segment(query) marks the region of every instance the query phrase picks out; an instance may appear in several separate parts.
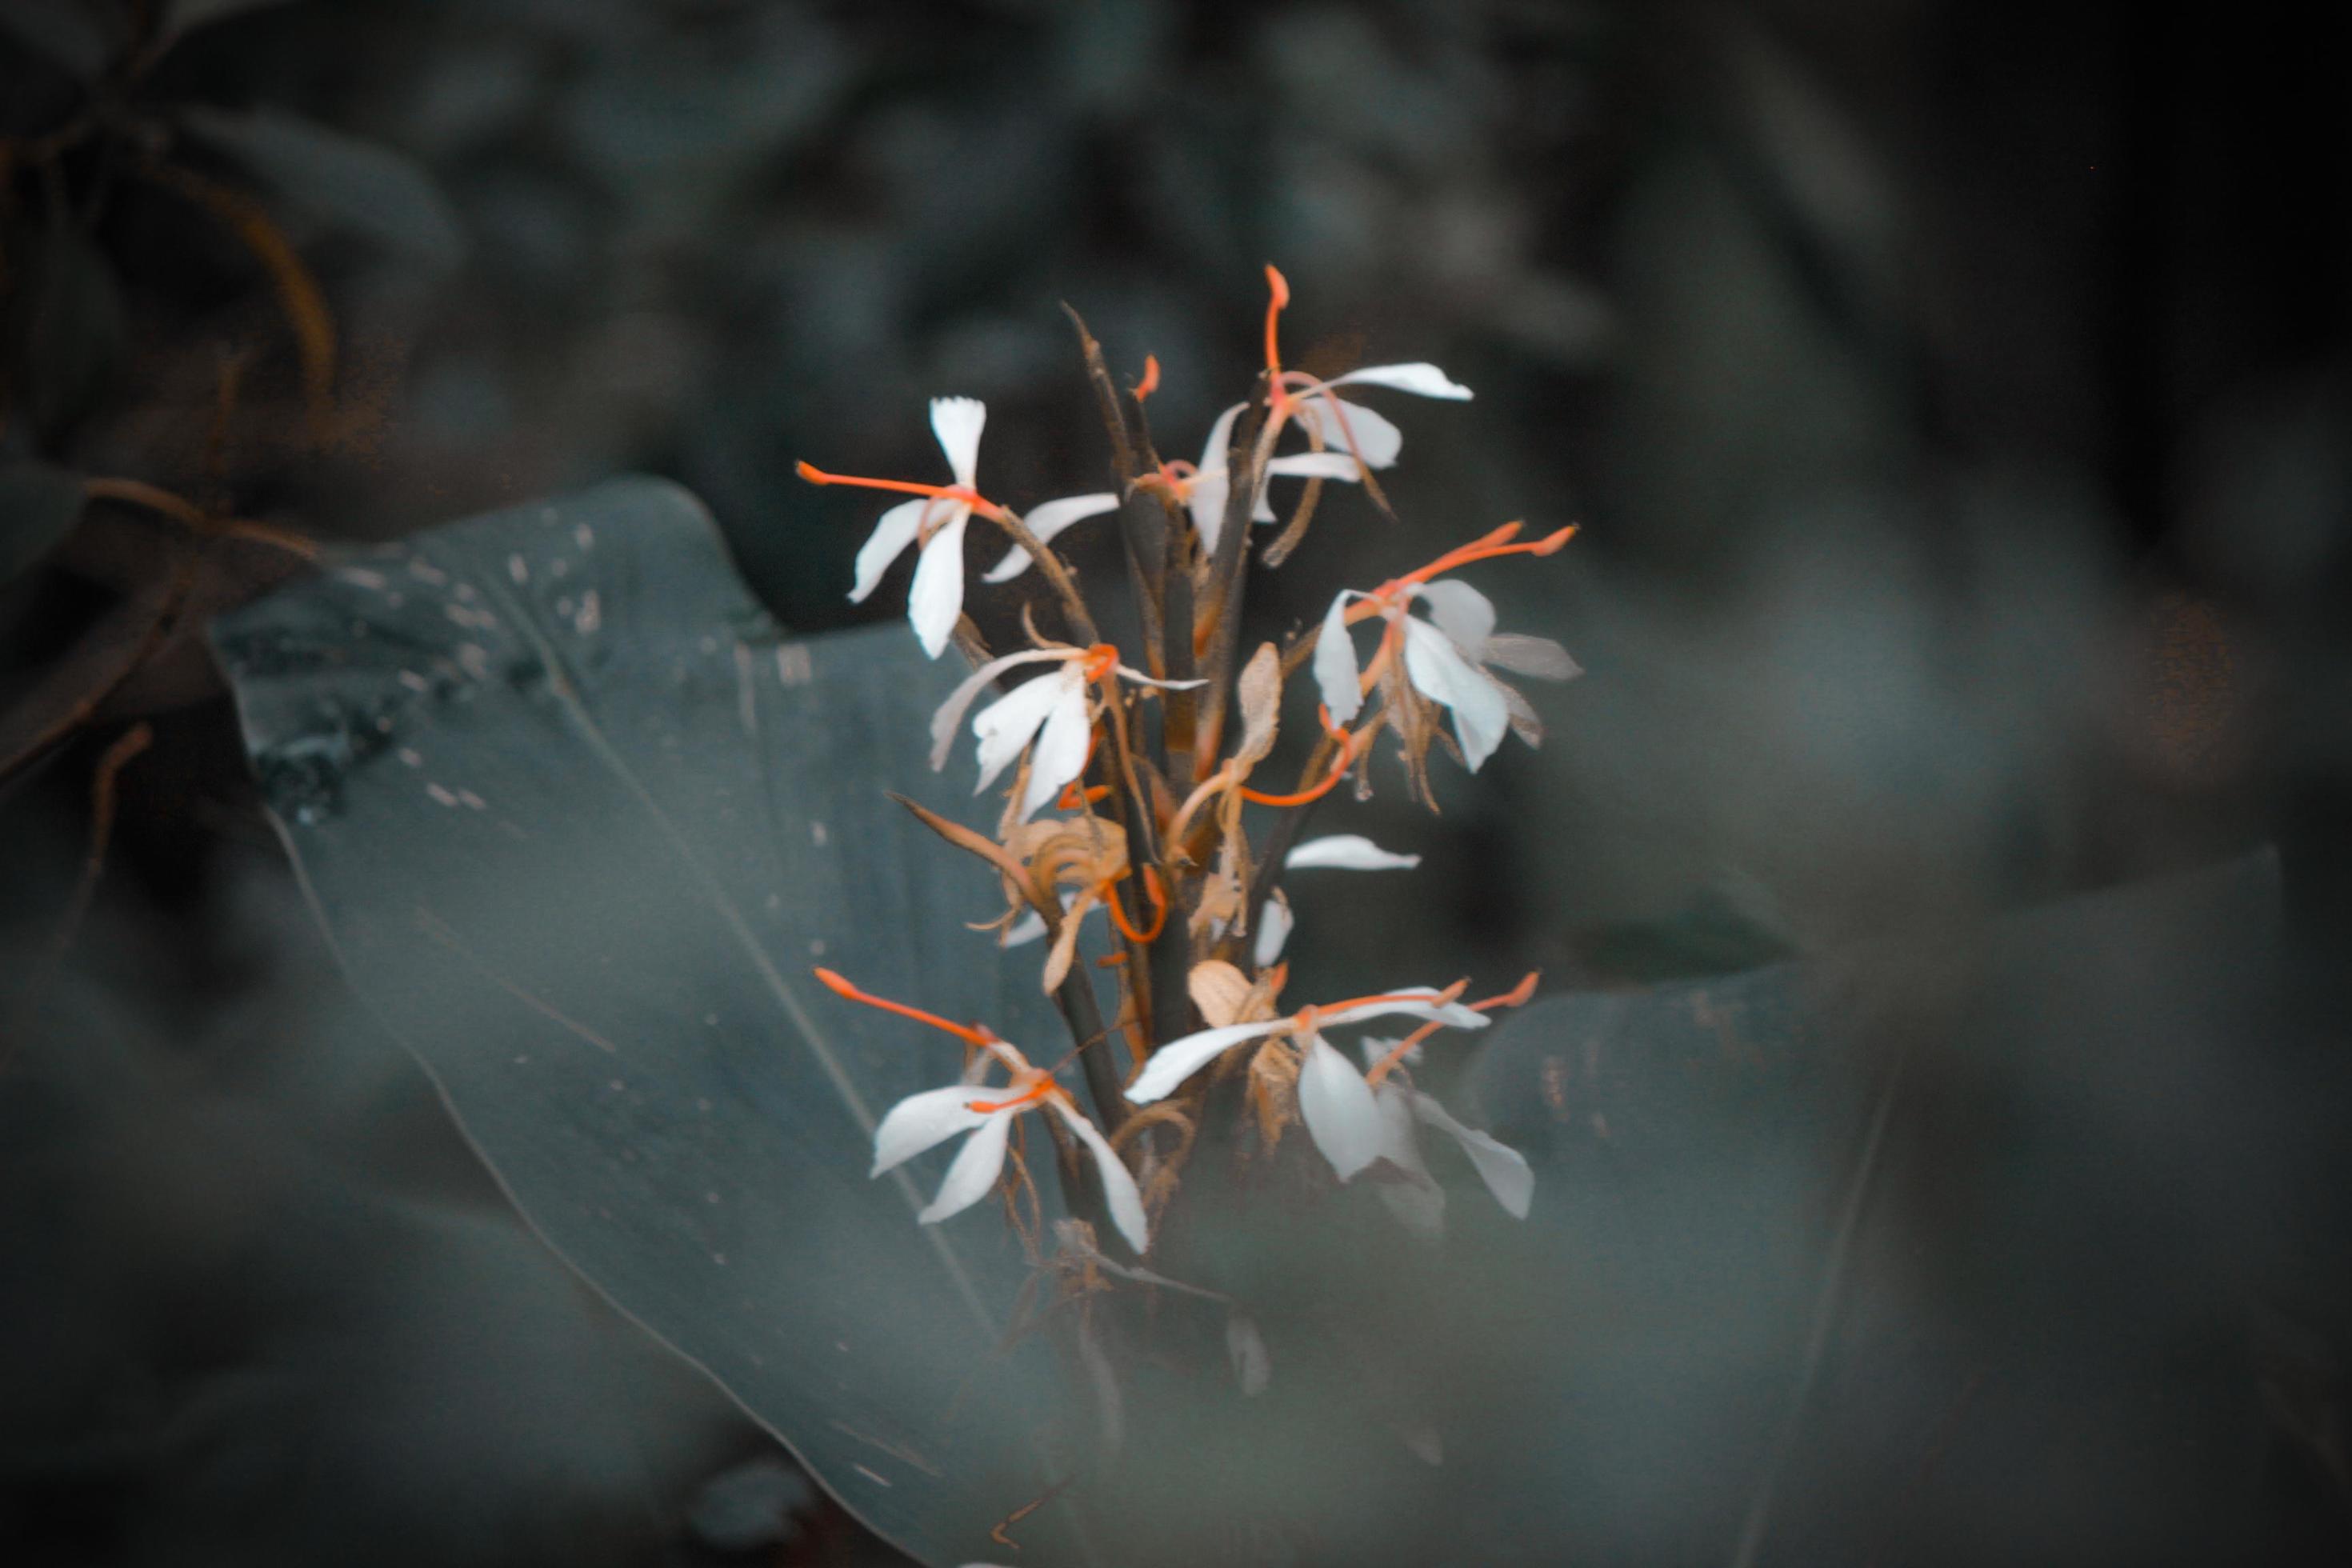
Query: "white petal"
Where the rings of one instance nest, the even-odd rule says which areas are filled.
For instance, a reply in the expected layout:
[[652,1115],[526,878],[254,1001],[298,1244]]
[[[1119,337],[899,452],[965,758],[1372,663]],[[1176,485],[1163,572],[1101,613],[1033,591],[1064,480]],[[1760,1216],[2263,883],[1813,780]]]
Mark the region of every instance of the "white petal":
[[1151,678],[1143,672],[1121,664],[1115,667],[1119,677],[1133,684],[1174,690],[1192,689],[1205,686],[1209,682],[1204,679],[1169,680]]
[[917,1215],[919,1223],[931,1224],[950,1216],[982,1200],[994,1185],[1002,1171],[1015,1110],[984,1114],[952,1162],[933,1201]]
[[1402,854],[1384,850],[1362,835],[1345,834],[1322,837],[1297,845],[1286,855],[1285,867],[1289,869],[1322,868],[1363,870],[1402,869],[1417,867],[1423,858],[1417,854]]
[[1375,1089],[1382,1132],[1381,1156],[1397,1168],[1400,1178],[1381,1183],[1377,1189],[1383,1204],[1408,1231],[1423,1240],[1434,1240],[1442,1235],[1444,1194],[1418,1152],[1411,1091],[1393,1082],[1385,1082]]
[[1269,1035],[1290,1026],[1287,1017],[1256,1022],[1242,1023],[1204,1030],[1172,1040],[1152,1054],[1124,1095],[1131,1103],[1145,1105],[1162,1098],[1235,1044]]
[[1043,938],[1046,930],[1043,917],[1034,908],[1026,910],[1001,933],[998,943],[1002,949],[1028,944]]
[[1351,1179],[1381,1155],[1383,1140],[1381,1114],[1372,1091],[1361,1073],[1318,1035],[1309,1039],[1297,1084],[1299,1112],[1314,1142],[1342,1182]]
[[956,485],[976,489],[976,469],[978,448],[986,416],[985,405],[979,400],[966,397],[943,397],[931,400],[930,414],[933,429],[951,468]]
[[927,656],[936,658],[945,647],[961,612],[963,584],[963,539],[971,513],[969,507],[958,502],[953,514],[922,548],[908,598],[908,616]]
[[1540,679],[1567,680],[1582,674],[1580,665],[1559,643],[1551,639],[1518,634],[1499,634],[1489,637],[1483,656],[1483,662],[1511,672]]
[[1254,1321],[1237,1310],[1229,1315],[1226,1336],[1229,1358],[1237,1384],[1245,1396],[1254,1396],[1263,1392],[1270,1382],[1271,1369],[1270,1354]]
[[1147,1252],[1150,1243],[1148,1221],[1139,1190],[1131,1173],[1092,1121],[1057,1098],[1051,1102],[1071,1130],[1091,1151],[1105,1190],[1107,1205],[1114,1224],[1137,1255]]
[[[1118,509],[1120,500],[1114,493],[1097,493],[1047,501],[1031,509],[1022,521],[1040,543],[1048,543],[1077,521]],[[1008,581],[1027,568],[1031,561],[1027,550],[1017,546],[985,574],[983,581],[993,584]]]
[[973,720],[972,730],[978,738],[977,757],[981,773],[974,793],[983,790],[1024,750],[1067,689],[1066,668],[1023,683],[982,710]]
[[1024,821],[1055,800],[1065,786],[1081,776],[1087,761],[1090,728],[1083,672],[1074,664],[1051,679],[1057,679],[1063,687],[1049,712],[1032,753],[1027,788],[1019,816]]
[[1534,1180],[1530,1166],[1523,1155],[1483,1131],[1467,1127],[1454,1119],[1433,1098],[1413,1091],[1412,1109],[1420,1120],[1456,1139],[1499,1204],[1516,1218],[1525,1218],[1530,1206]]
[[1488,1016],[1457,1002],[1439,1003],[1440,993],[1430,987],[1405,987],[1383,994],[1384,1000],[1319,1013],[1319,1025],[1328,1028],[1380,1016],[1410,1016],[1463,1028],[1485,1028],[1492,1022]]
[[1203,553],[1213,554],[1219,538],[1223,516],[1229,492],[1228,466],[1230,446],[1234,422],[1245,405],[1237,404],[1222,412],[1212,427],[1186,500]]
[[1270,459],[1267,473],[1272,477],[1311,478],[1353,482],[1360,480],[1361,470],[1356,458],[1343,450],[1303,453]]
[[1507,702],[1480,670],[1465,660],[1450,637],[1431,624],[1409,616],[1405,621],[1405,666],[1414,688],[1451,710],[1467,767],[1475,772],[1499,744],[1509,727]]
[[1261,970],[1268,968],[1277,961],[1296,922],[1287,900],[1277,888],[1260,910],[1253,952],[1255,966]]
[[1026,649],[989,660],[974,670],[935,711],[929,729],[933,744],[929,764],[936,771],[943,767],[951,749],[957,728],[965,711],[982,690],[1004,670],[1025,664],[1076,657],[1070,649]]
[[1452,400],[1470,400],[1474,395],[1471,389],[1452,381],[1438,367],[1424,361],[1404,363],[1365,367],[1333,378],[1325,384],[1331,386],[1356,384],[1385,386],[1426,396]]
[[912,1095],[896,1104],[885,1117],[876,1132],[876,1157],[871,1174],[877,1176],[949,1139],[980,1125],[986,1114],[967,1109],[971,1100],[987,1099],[991,1091],[961,1084]]
[[1345,589],[1336,595],[1321,624],[1312,660],[1313,671],[1324,703],[1335,723],[1349,723],[1361,708],[1360,671],[1345,614],[1348,602],[1358,595]]
[[[1359,1040],[1359,1050],[1368,1072],[1401,1043],[1400,1038],[1387,1038],[1366,1037]],[[1401,1060],[1407,1065],[1415,1065],[1422,1061],[1425,1054],[1424,1046],[1416,1044],[1406,1051]]]
[[852,602],[863,602],[879,583],[885,573],[918,534],[926,509],[937,504],[933,498],[923,497],[887,509],[877,521],[875,529],[856,557],[854,586],[848,596]]
[[[1360,404],[1318,395],[1299,399],[1300,416],[1311,420],[1321,433],[1324,448],[1353,453],[1371,468],[1385,468],[1395,464],[1402,444],[1402,431],[1385,416]],[[1339,411],[1334,415],[1331,405],[1337,404]]]
[[1448,578],[1422,586],[1414,596],[1428,608],[1431,621],[1453,639],[1466,658],[1475,663],[1482,662],[1496,620],[1495,606],[1482,593],[1466,584]]

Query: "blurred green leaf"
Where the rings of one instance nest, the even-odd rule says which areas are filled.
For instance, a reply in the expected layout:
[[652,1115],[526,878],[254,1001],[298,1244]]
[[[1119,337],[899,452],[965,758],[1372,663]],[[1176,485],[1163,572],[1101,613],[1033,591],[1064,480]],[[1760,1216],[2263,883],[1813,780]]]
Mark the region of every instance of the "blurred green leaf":
[[0,29],[86,82],[98,77],[122,45],[113,8],[80,0],[8,0],[0,5]]
[[33,227],[9,251],[23,258],[22,271],[9,299],[5,356],[16,392],[41,442],[50,444],[99,400],[113,379],[124,353],[126,326],[121,299],[111,263],[77,223],[61,214]]
[[0,585],[13,581],[42,557],[71,530],[80,514],[86,496],[79,476],[48,464],[26,461],[0,464]]
[[181,112],[181,124],[194,138],[249,170],[279,195],[323,220],[359,232],[437,268],[453,266],[463,257],[467,245],[457,216],[433,179],[421,166],[395,151],[274,110],[238,112],[193,107]]
[[[989,1554],[987,1530],[1055,1479],[1032,1441],[1052,1412],[1052,1364],[1040,1343],[1000,1344],[1026,1265],[992,1209],[920,1227],[913,1216],[947,1151],[909,1179],[868,1180],[874,1121],[902,1095],[950,1081],[962,1063],[951,1041],[833,997],[809,976],[812,963],[837,963],[866,985],[1035,1041],[1059,1031],[1029,965],[1008,966],[963,926],[994,901],[988,883],[882,795],[895,786],[947,813],[969,813],[971,796],[925,766],[926,719],[960,671],[924,660],[899,626],[789,641],[745,593],[702,507],[668,484],[639,479],[455,525],[341,561],[319,579],[225,618],[214,635],[237,693],[251,759],[339,955],[361,994],[418,1058],[527,1218],[617,1306],[708,1372],[878,1532],[937,1564]],[[1024,1520],[1023,1539],[1052,1559],[1056,1509]],[[1050,1198],[1050,1157],[1031,1150]]]

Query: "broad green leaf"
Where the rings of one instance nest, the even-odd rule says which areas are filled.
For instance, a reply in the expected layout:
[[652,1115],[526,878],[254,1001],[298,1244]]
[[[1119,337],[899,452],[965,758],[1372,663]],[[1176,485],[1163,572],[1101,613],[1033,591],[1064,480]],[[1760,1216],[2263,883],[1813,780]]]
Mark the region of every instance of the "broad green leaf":
[[[800,640],[782,636],[740,585],[707,513],[675,486],[639,479],[451,526],[333,563],[321,577],[226,617],[214,637],[236,689],[252,760],[322,921],[356,988],[421,1062],[528,1219],[618,1307],[704,1369],[879,1533],[934,1564],[1003,1553],[986,1532],[1067,1471],[1039,1442],[1055,1408],[1050,1356],[1037,1342],[1000,1342],[1025,1276],[1023,1256],[993,1205],[929,1227],[914,1220],[950,1150],[923,1157],[907,1177],[867,1178],[875,1121],[900,1096],[955,1081],[962,1048],[950,1037],[838,1000],[811,979],[812,963],[836,965],[867,986],[1050,1047],[1059,1026],[1027,965],[1009,966],[963,923],[992,914],[992,883],[882,795],[896,787],[948,814],[975,812],[969,790],[925,767],[927,717],[960,672],[923,659],[899,626]],[[1058,1503],[1022,1521],[1032,1561],[1057,1561]],[[1032,1155],[1052,1214],[1051,1159],[1033,1131]]]
[[275,110],[236,112],[192,107],[181,112],[181,123],[192,137],[251,171],[278,195],[318,216],[411,254],[432,267],[452,266],[461,258],[467,246],[458,218],[428,173],[399,152]]
[[25,461],[0,464],[0,585],[12,581],[46,554],[72,529],[81,511],[85,498],[82,483],[76,475],[48,464]]

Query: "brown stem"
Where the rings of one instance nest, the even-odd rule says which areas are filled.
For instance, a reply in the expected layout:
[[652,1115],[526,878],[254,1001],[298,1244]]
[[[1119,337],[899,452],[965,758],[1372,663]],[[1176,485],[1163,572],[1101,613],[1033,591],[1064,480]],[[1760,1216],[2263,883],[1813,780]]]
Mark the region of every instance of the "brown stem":
[[1061,602],[1075,643],[1089,647],[1100,640],[1096,626],[1066,564],[1035,536],[1021,518],[1009,512],[983,513],[1007,534],[1013,543],[1028,553]]
[[1215,766],[1231,687],[1244,605],[1247,535],[1271,426],[1267,415],[1267,385],[1263,376],[1238,426],[1227,456],[1228,492],[1217,545],[1209,566],[1205,606],[1194,637],[1207,637],[1199,668],[1208,685],[1203,689],[1195,737],[1193,769],[1195,782],[1206,778]]

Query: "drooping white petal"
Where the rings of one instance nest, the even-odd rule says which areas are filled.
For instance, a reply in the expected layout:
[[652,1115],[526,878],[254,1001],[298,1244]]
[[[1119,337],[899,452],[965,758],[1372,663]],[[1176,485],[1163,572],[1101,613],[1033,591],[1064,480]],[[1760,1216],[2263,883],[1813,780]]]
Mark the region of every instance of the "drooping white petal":
[[1394,466],[1402,447],[1402,432],[1382,415],[1360,404],[1317,395],[1298,400],[1299,417],[1313,423],[1321,435],[1323,447],[1358,455],[1369,468],[1380,469]]
[[1192,1076],[1236,1044],[1265,1036],[1290,1026],[1291,1020],[1286,1017],[1213,1027],[1172,1040],[1152,1054],[1124,1095],[1133,1104],[1147,1104],[1161,1099]]
[[1295,920],[1287,900],[1281,889],[1276,889],[1261,908],[1253,949],[1253,959],[1257,969],[1265,970],[1277,961],[1294,927]]
[[1412,1090],[1412,1103],[1414,1113],[1423,1122],[1455,1138],[1498,1203],[1516,1218],[1525,1218],[1530,1206],[1534,1180],[1532,1171],[1525,1157],[1484,1131],[1465,1126],[1451,1116],[1434,1099]]
[[939,504],[933,498],[919,497],[887,510],[877,521],[874,530],[855,558],[854,584],[848,597],[855,604],[869,596],[889,567],[919,534],[926,509]]
[[1581,668],[1561,645],[1551,639],[1519,634],[1504,633],[1488,637],[1482,661],[1497,668],[1534,679],[1566,681],[1581,674]]
[[1380,1016],[1410,1016],[1462,1028],[1485,1028],[1492,1022],[1487,1016],[1457,1002],[1439,1002],[1440,992],[1427,986],[1400,988],[1382,994],[1381,999],[1334,1010],[1318,1010],[1320,1026],[1331,1027]]
[[950,467],[956,485],[975,489],[978,449],[987,413],[982,401],[967,397],[932,398],[929,407],[933,429]]
[[1147,1252],[1150,1243],[1148,1220],[1139,1190],[1130,1172],[1092,1121],[1057,1097],[1049,1102],[1092,1154],[1104,1188],[1107,1206],[1115,1226],[1138,1255]]
[[934,713],[929,731],[933,743],[929,763],[935,772],[943,767],[952,747],[957,729],[964,714],[980,692],[1004,670],[1030,663],[1076,658],[1076,650],[1060,648],[1022,650],[986,661],[967,677]]
[[[1119,497],[1108,491],[1046,501],[1030,510],[1022,521],[1040,543],[1050,543],[1052,540],[1078,521],[1118,508]],[[983,580],[992,584],[1006,582],[1026,569],[1032,562],[1028,551],[1017,546],[984,574]]]
[[1431,624],[1413,617],[1405,618],[1405,670],[1416,689],[1450,710],[1467,768],[1474,772],[1490,756],[1508,731],[1509,718],[1506,701],[1476,667],[1465,661],[1451,638]]
[[1361,708],[1360,670],[1345,614],[1349,600],[1360,596],[1345,589],[1336,595],[1321,624],[1312,660],[1313,672],[1324,704],[1335,724],[1350,723]]
[[1044,938],[1046,929],[1043,916],[1033,908],[1024,911],[999,935],[1000,948],[1009,948],[1026,944]]
[[979,1126],[971,1132],[951,1163],[934,1200],[918,1214],[919,1223],[932,1224],[954,1215],[982,1200],[996,1183],[1002,1172],[1014,1111],[983,1113]]
[[1028,781],[1019,816],[1024,822],[1058,796],[1064,787],[1082,775],[1087,760],[1090,728],[1083,670],[1072,664],[1054,678],[1061,685],[1032,753]]
[[990,1091],[961,1084],[913,1094],[891,1108],[876,1131],[876,1155],[871,1175],[877,1176],[951,1137],[978,1126],[986,1117],[967,1108],[973,1100],[987,1100]]
[[1267,473],[1274,477],[1311,478],[1353,482],[1360,481],[1361,470],[1356,458],[1344,450],[1303,453],[1272,458],[1267,465]]
[[1430,619],[1455,643],[1465,657],[1473,662],[1482,662],[1497,617],[1494,605],[1482,593],[1466,584],[1450,578],[1420,586],[1414,597],[1428,608]]
[[978,740],[977,753],[980,773],[975,794],[985,789],[1022,752],[1046,720],[1068,687],[1072,668],[1066,665],[1065,668],[1025,681],[985,708],[974,718],[971,728]]
[[1380,1183],[1377,1189],[1382,1203],[1408,1231],[1423,1240],[1436,1240],[1443,1233],[1444,1192],[1422,1159],[1417,1146],[1416,1125],[1410,1097],[1412,1091],[1392,1081],[1385,1081],[1373,1089],[1381,1120],[1381,1156],[1396,1168],[1396,1178]]
[[1229,449],[1235,420],[1246,405],[1237,404],[1223,411],[1211,427],[1186,502],[1203,553],[1214,553],[1229,490],[1228,471]]
[[[1400,1039],[1367,1037],[1359,1040],[1358,1047],[1368,1072],[1401,1043]],[[1423,1046],[1415,1043],[1400,1059],[1407,1066],[1415,1065],[1422,1061],[1425,1054]]]
[[968,505],[957,503],[949,520],[921,549],[909,595],[908,616],[927,656],[936,658],[944,648],[961,614],[963,587],[963,540],[971,512]]
[[1423,858],[1417,854],[1404,854],[1384,850],[1363,835],[1345,834],[1322,837],[1297,845],[1284,858],[1287,869],[1324,868],[1360,870],[1404,869],[1418,867]]
[[1307,1039],[1297,1086],[1298,1109],[1312,1140],[1342,1182],[1351,1179],[1381,1155],[1383,1139],[1381,1114],[1371,1089],[1361,1073],[1318,1034]]
[[1270,1382],[1271,1359],[1262,1335],[1252,1319],[1237,1310],[1229,1315],[1226,1333],[1229,1358],[1237,1384],[1245,1396],[1255,1396],[1264,1391]]
[[1385,386],[1430,397],[1454,400],[1470,400],[1474,395],[1470,388],[1452,381],[1438,367],[1425,361],[1402,363],[1364,367],[1331,379],[1324,384],[1333,387],[1353,384]]

